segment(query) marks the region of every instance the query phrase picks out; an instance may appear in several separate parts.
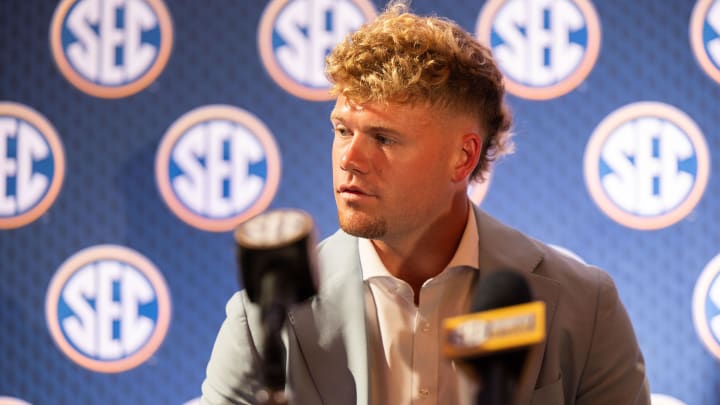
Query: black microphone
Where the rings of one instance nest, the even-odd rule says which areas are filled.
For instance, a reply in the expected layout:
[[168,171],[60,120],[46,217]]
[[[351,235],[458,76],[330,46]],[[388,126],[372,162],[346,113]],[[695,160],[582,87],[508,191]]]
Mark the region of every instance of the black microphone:
[[530,346],[542,342],[545,337],[545,304],[540,301],[532,301],[532,293],[524,276],[519,273],[508,270],[500,270],[492,273],[480,280],[473,297],[470,314],[446,319],[444,323],[446,356],[455,360],[480,382],[481,388],[477,395],[476,403],[488,405],[507,405],[513,403],[517,385],[523,371]]
[[267,211],[244,222],[237,227],[234,234],[237,248],[237,261],[239,268],[239,280],[244,287],[250,300],[260,306],[265,339],[263,354],[262,377],[266,391],[262,390],[258,393],[260,403],[287,403],[284,396],[285,380],[285,350],[283,345],[281,332],[286,320],[288,308],[292,305],[306,300],[316,294],[317,288],[315,249],[315,231],[311,216],[303,211],[294,209],[280,209]]

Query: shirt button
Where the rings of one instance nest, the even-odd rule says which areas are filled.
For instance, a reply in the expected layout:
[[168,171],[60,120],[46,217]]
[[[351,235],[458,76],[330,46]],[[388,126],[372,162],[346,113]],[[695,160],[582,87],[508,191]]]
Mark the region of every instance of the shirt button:
[[425,388],[421,388],[419,391],[419,393],[422,397],[426,397],[428,396],[430,392],[429,389]]

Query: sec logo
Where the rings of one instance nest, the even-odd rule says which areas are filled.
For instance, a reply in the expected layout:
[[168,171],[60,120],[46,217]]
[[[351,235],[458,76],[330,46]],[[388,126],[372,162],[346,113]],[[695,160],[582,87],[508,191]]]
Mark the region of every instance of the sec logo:
[[716,82],[720,83],[720,0],[699,0],[696,4],[691,17],[690,26],[690,40],[693,52],[702,69]]
[[599,53],[601,38],[600,23],[594,8],[589,0],[490,0],[485,4],[477,20],[476,33],[478,39],[490,46],[505,77],[508,92],[522,98],[540,100],[555,98],[564,95],[577,87],[587,76],[594,66]]
[[173,31],[171,19],[162,0],[63,0],[56,9],[51,23],[50,38],[52,53],[58,68],[67,80],[83,92],[100,98],[121,98],[137,93],[152,83],[163,70],[169,58],[173,41]]
[[117,373],[137,367],[154,354],[164,339],[170,322],[171,302],[167,287],[162,275],[150,261],[138,253],[126,247],[114,245],[99,245],[79,251],[62,264],[50,282],[46,299],[46,315],[48,327],[52,338],[63,353],[77,364],[90,370],[105,373]]
[[696,330],[702,342],[709,351],[720,361],[720,255],[717,255],[708,263],[702,272],[696,284],[693,294],[693,319]]
[[273,136],[264,124],[252,114],[235,107],[224,105],[211,105],[195,109],[180,117],[168,130],[161,141],[156,158],[156,180],[162,197],[173,213],[188,224],[202,230],[218,232],[229,231],[245,220],[265,210],[272,200],[279,184],[281,167],[279,153]]
[[683,112],[669,105],[655,102],[638,102],[624,107],[607,116],[596,128],[587,145],[584,158],[584,171],[586,184],[592,198],[603,212],[618,223],[631,228],[642,230],[654,230],[669,226],[686,217],[694,208],[702,196],[707,184],[710,167],[708,147],[698,126]]
[[65,159],[64,152],[59,136],[48,120],[34,110],[21,104],[10,102],[0,102],[0,229],[8,229],[20,227],[34,221],[48,210],[60,192],[65,172]]
[[301,98],[316,101],[331,100],[330,84],[325,76],[325,58],[331,49],[347,35],[359,28],[362,24],[375,18],[375,9],[369,0],[273,0],[268,5],[262,15],[258,31],[258,44],[262,62],[272,79],[287,92]]

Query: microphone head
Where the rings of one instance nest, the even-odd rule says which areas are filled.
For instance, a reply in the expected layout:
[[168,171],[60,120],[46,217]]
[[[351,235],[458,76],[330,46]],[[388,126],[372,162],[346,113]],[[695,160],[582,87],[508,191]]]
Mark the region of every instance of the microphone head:
[[[289,305],[303,301],[315,294],[317,290],[314,225],[311,216],[303,211],[295,209],[275,209],[260,214],[244,222],[237,227],[234,234],[237,250],[237,261],[239,269],[239,280],[246,291],[250,300],[256,304],[269,298],[282,299]],[[268,290],[268,282],[274,283],[279,290],[272,294]]]
[[532,294],[528,283],[524,276],[517,272],[509,270],[500,270],[491,273],[485,277],[481,278],[474,293],[470,311],[472,313],[527,303],[532,301]]
[[501,269],[480,278],[472,297],[470,314],[444,319],[444,350],[446,357],[456,361],[458,366],[480,382],[481,390],[478,396],[478,403],[497,404],[510,404],[517,383],[520,379],[530,348],[545,339],[545,304],[541,301],[533,301],[533,296],[528,283],[523,274],[511,270]]
[[[465,367],[469,368],[475,375],[479,376],[485,388],[478,397],[485,403],[501,403],[492,401],[493,395],[502,395],[506,398],[510,398],[520,377],[529,352],[528,348],[524,345],[475,357],[468,357],[464,359]],[[511,270],[503,269],[491,273],[485,277],[480,279],[472,300],[471,307],[471,313],[481,313],[502,308],[514,308],[518,305],[530,303],[533,299],[529,284],[523,275]],[[496,380],[498,374],[492,373],[501,373],[504,380],[500,386]],[[491,389],[490,385],[495,385]]]

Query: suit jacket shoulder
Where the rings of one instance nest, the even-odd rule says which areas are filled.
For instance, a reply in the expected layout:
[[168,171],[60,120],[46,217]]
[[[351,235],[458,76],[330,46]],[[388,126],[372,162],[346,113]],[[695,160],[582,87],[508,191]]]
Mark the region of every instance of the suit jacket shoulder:
[[631,323],[611,278],[604,270],[581,262],[547,245],[503,224],[478,209],[476,213],[480,240],[480,263],[481,275],[500,269],[511,269],[525,273],[535,297],[545,302],[547,309],[546,341],[531,351],[520,391],[520,403],[536,405],[591,404],[650,404],[650,399],[643,359]]

